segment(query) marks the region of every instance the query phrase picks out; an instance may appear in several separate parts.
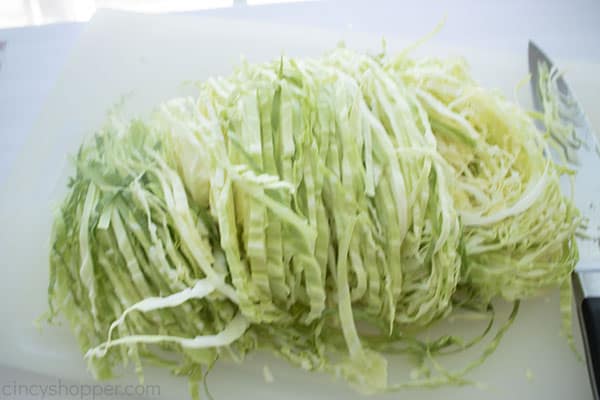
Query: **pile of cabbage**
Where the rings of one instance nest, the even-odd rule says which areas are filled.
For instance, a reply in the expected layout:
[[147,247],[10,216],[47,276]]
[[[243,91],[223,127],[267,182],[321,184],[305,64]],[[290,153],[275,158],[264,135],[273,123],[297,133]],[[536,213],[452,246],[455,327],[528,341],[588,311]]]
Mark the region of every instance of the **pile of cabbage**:
[[[96,378],[110,378],[114,368],[132,361],[141,375],[143,362],[162,364],[196,384],[219,357],[241,360],[255,349],[266,349],[304,369],[330,372],[364,392],[382,392],[403,387],[466,383],[465,374],[489,354],[514,317],[520,300],[564,284],[578,259],[574,235],[582,219],[570,198],[561,193],[559,178],[566,170],[546,156],[549,145],[529,114],[497,93],[478,86],[462,59],[413,58],[406,55],[365,55],[341,47],[317,59],[282,58],[262,64],[243,63],[231,76],[212,78],[201,84],[197,98],[178,98],[160,105],[149,120],[113,120],[80,147],[67,196],[56,215],[51,246],[49,300],[52,317],[66,316]],[[448,334],[431,341],[418,335],[459,309],[493,314],[492,300],[500,298],[516,302],[512,314],[478,359],[462,370],[449,373],[435,359],[443,353],[463,350],[475,343]],[[416,367],[409,379],[399,382],[388,371],[387,353],[408,353]]]

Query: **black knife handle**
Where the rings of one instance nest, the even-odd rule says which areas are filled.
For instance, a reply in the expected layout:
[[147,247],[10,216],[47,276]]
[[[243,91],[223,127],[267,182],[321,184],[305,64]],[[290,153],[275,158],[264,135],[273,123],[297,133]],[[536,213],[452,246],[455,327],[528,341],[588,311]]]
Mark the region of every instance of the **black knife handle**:
[[582,299],[580,318],[583,328],[583,336],[586,353],[586,358],[593,392],[596,399],[600,399],[599,384],[600,386],[600,297],[591,297]]

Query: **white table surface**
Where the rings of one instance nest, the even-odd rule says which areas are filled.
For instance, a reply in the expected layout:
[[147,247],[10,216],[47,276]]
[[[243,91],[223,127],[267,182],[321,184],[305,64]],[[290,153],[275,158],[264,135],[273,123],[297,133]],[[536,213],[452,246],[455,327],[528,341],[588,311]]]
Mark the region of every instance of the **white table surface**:
[[[471,46],[508,51],[522,51],[524,74],[526,69],[525,52],[527,40],[533,39],[556,60],[564,59],[600,63],[600,0],[559,1],[555,0],[536,0],[530,1],[508,0],[493,2],[477,0],[462,0],[447,2],[436,0],[416,1],[380,1],[346,0],[223,9],[202,12],[206,15],[311,26],[333,29],[363,31],[384,35],[398,35],[416,39],[429,32],[446,15],[447,20],[443,33],[436,40],[456,43],[468,39]],[[27,135],[73,46],[85,28],[84,22],[36,27],[0,30],[0,41],[8,42],[0,54],[0,185],[2,185],[11,165]],[[21,383],[56,384],[55,379],[2,367],[0,359],[0,390],[16,382]],[[0,392],[0,398],[25,399],[43,397],[40,395],[19,395]]]

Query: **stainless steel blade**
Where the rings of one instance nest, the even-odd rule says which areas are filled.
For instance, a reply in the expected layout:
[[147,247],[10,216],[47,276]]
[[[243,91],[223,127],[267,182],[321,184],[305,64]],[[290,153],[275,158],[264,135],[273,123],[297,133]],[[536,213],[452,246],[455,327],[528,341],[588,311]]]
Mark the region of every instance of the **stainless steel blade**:
[[[529,41],[529,63],[534,107],[542,113],[545,106],[553,106],[548,111],[559,118],[567,126],[573,126],[573,130],[562,130],[553,123],[549,123],[548,133],[561,144],[567,161],[576,164],[576,174],[574,180],[574,197],[576,205],[587,219],[587,225],[584,231],[585,236],[577,239],[580,256],[580,260],[572,277],[574,300],[581,328],[591,386],[596,400],[600,400],[600,350],[598,346],[600,335],[600,327],[598,323],[600,316],[600,233],[600,205],[598,201],[600,193],[600,158],[598,150],[598,141],[581,107],[561,74],[557,74],[550,59],[533,43]],[[547,72],[551,70],[548,89],[552,89],[557,103],[545,101],[540,94],[540,79],[542,68]],[[562,154],[549,152],[550,157]],[[562,134],[554,136],[558,131]]]
[[[580,255],[580,261],[577,267],[578,271],[600,270],[600,160],[598,140],[583,110],[563,76],[559,75],[556,81],[562,107],[559,116],[566,122],[571,123],[574,127],[576,136],[581,142],[579,148],[572,148],[568,150],[577,154],[570,154],[570,159],[576,160],[577,173],[574,180],[574,198],[577,206],[587,220],[587,227],[584,234],[590,238],[578,238],[578,244]],[[534,107],[538,111],[543,112],[544,108],[539,89],[540,68],[544,63],[549,70],[555,66],[539,47],[530,41],[528,54]],[[568,190],[569,185],[565,185]]]

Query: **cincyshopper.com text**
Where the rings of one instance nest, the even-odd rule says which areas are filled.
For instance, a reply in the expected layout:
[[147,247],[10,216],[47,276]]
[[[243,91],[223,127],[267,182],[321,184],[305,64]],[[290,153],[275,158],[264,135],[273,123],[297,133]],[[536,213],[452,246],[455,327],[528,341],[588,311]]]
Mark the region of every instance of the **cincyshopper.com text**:
[[143,384],[73,384],[64,382],[59,379],[54,383],[37,384],[33,383],[20,383],[16,381],[6,382],[0,382],[0,399],[21,398],[50,399],[50,398],[87,400],[92,399],[117,397],[147,398],[160,396],[160,385]]

